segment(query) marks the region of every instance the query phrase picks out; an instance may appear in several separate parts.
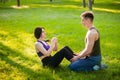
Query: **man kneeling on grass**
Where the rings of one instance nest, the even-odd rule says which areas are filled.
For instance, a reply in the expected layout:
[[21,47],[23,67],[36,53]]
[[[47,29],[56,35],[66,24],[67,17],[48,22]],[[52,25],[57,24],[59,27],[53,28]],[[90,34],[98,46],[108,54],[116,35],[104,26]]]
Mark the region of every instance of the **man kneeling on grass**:
[[[83,13],[82,12],[81,17],[83,26],[88,30],[87,35],[86,33],[85,43],[85,47],[82,51],[77,54],[77,56],[75,56],[72,58],[72,62],[69,66],[70,69],[74,71],[91,71],[98,68],[98,69],[100,69],[99,67],[102,67],[100,66],[101,64],[101,56],[100,41],[100,35],[98,31],[93,24],[94,16],[92,12],[87,11]],[[98,65],[98,67],[97,67],[94,65]]]

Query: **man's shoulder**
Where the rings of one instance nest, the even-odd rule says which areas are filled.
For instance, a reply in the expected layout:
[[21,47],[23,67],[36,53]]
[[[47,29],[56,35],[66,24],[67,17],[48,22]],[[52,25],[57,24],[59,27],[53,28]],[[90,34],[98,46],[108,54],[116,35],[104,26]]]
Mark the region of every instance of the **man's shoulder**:
[[91,29],[90,31],[89,29],[87,33],[89,34],[93,34],[97,31],[95,29]]
[[93,29],[91,31],[90,29],[87,33],[87,37],[95,37],[97,35],[97,31]]
[[92,29],[87,32],[90,34],[97,34],[97,29]]

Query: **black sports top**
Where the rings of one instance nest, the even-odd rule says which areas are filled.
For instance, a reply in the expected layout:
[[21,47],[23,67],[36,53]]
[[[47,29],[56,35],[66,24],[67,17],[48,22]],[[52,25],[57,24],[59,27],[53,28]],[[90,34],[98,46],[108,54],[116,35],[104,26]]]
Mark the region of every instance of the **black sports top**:
[[93,27],[89,30],[94,29],[98,32],[99,36],[99,37],[95,42],[91,53],[90,56],[96,56],[100,54],[101,54],[100,43],[100,35],[97,29]]

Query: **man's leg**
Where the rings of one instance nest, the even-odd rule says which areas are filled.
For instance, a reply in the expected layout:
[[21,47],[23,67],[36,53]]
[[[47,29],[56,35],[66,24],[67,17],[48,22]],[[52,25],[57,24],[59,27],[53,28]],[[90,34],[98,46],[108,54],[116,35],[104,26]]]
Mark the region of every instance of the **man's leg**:
[[76,61],[71,63],[69,66],[70,69],[74,71],[92,71],[93,70],[93,66],[97,63],[89,59],[80,59]]

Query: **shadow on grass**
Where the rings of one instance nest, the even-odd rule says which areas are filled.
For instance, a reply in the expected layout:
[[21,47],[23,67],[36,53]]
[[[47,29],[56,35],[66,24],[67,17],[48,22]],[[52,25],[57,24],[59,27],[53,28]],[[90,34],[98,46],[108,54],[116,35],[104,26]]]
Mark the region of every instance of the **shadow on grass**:
[[[7,68],[13,67],[16,68],[21,72],[19,73],[24,73],[27,77],[27,79],[31,79],[29,80],[34,79],[39,80],[40,78],[43,79],[43,80],[48,78],[49,80],[50,77],[53,78],[50,76],[49,76],[47,72],[42,72],[44,71],[41,72],[39,68],[38,71],[35,71],[21,64],[17,63],[17,61],[15,61],[9,58],[9,56],[18,57],[19,55],[21,59],[25,59],[24,63],[27,63],[30,59],[22,55],[23,54],[17,51],[13,50],[10,48],[1,43],[0,44],[0,60],[5,61],[7,65],[8,64],[11,66]],[[39,64],[35,61],[31,60],[32,64],[34,65],[35,63]],[[0,70],[0,74],[1,72],[3,70]],[[8,71],[7,73],[9,73]]]

